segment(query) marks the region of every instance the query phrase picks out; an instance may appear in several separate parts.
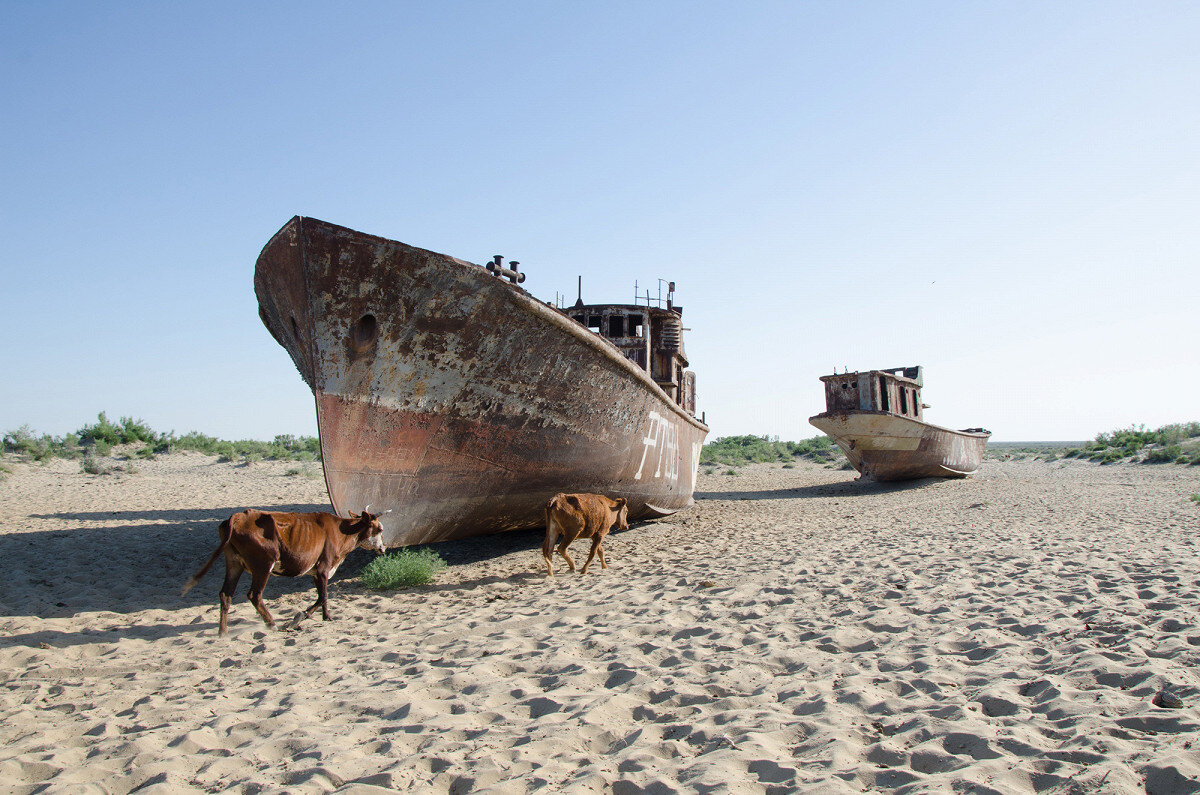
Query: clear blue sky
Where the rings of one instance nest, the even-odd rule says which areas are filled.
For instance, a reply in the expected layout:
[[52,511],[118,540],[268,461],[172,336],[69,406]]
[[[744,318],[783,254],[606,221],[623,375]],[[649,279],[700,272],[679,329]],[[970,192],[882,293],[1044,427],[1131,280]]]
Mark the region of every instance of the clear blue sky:
[[496,252],[523,262],[534,295],[574,294],[578,274],[588,301],[628,301],[635,281],[676,280],[702,409],[717,436],[754,432],[796,439],[817,435],[805,419],[823,408],[820,374],[923,363],[930,421],[954,427],[985,425],[1001,440],[1080,439],[1140,421],[1152,426],[1200,417],[1200,4],[1151,2],[190,3],[8,3],[0,7],[0,432],[27,423],[40,432],[63,434],[106,412],[142,418],[158,430],[200,430],[230,439],[316,432],[312,396],[257,317],[251,277],[259,249],[294,214],[308,215],[480,263]]

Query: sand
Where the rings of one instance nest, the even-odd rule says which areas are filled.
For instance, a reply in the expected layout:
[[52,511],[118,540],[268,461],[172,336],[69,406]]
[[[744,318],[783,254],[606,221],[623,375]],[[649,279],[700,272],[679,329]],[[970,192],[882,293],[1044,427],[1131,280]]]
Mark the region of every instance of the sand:
[[[545,577],[536,531],[437,545],[451,565],[432,586],[394,592],[369,592],[355,582],[370,553],[354,552],[331,586],[332,623],[314,618],[292,632],[268,631],[239,593],[226,640],[215,634],[222,564],[184,598],[178,589],[216,546],[216,523],[241,508],[325,509],[322,479],[284,474],[293,464],[230,465],[199,454],[173,454],[118,475],[82,475],[77,461],[15,466],[0,485],[0,671],[0,788],[9,792],[647,792],[1200,792],[1200,508],[1188,498],[1200,490],[1200,467],[989,460],[975,479],[878,486],[816,465],[747,467],[737,475],[702,475],[694,509],[609,536],[609,570]],[[310,578],[272,578],[266,601],[277,617],[286,619],[315,599]],[[1164,684],[1183,699],[1179,710],[1154,705]]]

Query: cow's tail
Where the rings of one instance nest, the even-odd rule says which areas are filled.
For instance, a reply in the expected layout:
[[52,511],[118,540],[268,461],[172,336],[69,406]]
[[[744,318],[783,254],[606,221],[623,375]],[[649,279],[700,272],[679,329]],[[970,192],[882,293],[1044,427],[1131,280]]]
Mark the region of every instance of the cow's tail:
[[557,538],[557,528],[552,528],[551,524],[552,522],[553,511],[559,504],[564,495],[559,494],[549,500],[544,509],[544,516],[546,524],[546,534],[543,544],[543,553],[545,557],[549,558],[553,555],[554,543]]
[[227,546],[232,535],[230,520],[226,519],[220,524],[218,529],[221,538],[221,542],[208,560],[191,578],[182,588],[181,595],[185,595],[193,587],[197,584],[200,580],[210,569]]

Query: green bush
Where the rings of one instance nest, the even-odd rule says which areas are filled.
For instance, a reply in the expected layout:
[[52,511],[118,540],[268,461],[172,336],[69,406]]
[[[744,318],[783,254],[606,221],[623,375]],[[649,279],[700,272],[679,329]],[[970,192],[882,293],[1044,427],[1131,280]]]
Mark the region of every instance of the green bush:
[[36,436],[28,425],[6,432],[0,441],[5,452],[44,462],[52,457],[77,458],[87,453],[102,456],[107,455],[115,445],[139,445],[134,455],[151,460],[155,455],[184,450],[189,450],[222,457],[228,462],[237,458],[312,461],[320,457],[320,446],[318,437],[280,435],[270,442],[247,440],[227,441],[195,431],[179,436],[173,431],[163,434],[155,432],[142,421],[123,416],[117,424],[110,421],[105,412],[99,412],[95,424],[86,424],[75,433],[69,433],[64,437]]
[[99,460],[94,453],[88,452],[84,456],[81,462],[81,472],[96,475],[106,474],[108,470]]
[[128,444],[137,442],[154,443],[159,436],[142,421],[122,416],[117,424],[110,423],[104,411],[98,413],[97,424],[83,426],[78,433],[80,444],[91,445],[103,442],[109,445]]
[[19,428],[6,432],[3,437],[3,447],[5,452],[20,454],[29,454],[37,449],[36,440],[29,425],[23,425]]
[[3,438],[3,452],[13,453],[43,463],[55,455],[62,444],[61,441],[47,434],[35,436],[28,425],[24,425],[17,429],[6,433]]
[[406,548],[395,553],[378,556],[364,568],[359,578],[363,585],[373,590],[386,590],[427,584],[433,579],[434,575],[446,568],[447,564],[436,552],[428,548]]
[[1191,463],[1200,447],[1196,441],[1200,435],[1200,422],[1168,424],[1154,430],[1147,430],[1143,424],[1099,434],[1094,441],[1086,444],[1077,455],[1103,464],[1140,456],[1143,463]]
[[771,440],[766,437],[745,435],[719,438],[704,446],[701,452],[700,463],[706,465],[726,464],[735,465],[750,463],[790,462],[799,457],[806,457],[818,463],[826,463],[840,457],[840,453],[828,436],[820,436],[798,442]]
[[1174,462],[1184,455],[1182,448],[1179,444],[1173,444],[1163,447],[1158,447],[1153,449],[1148,452],[1143,460],[1146,463],[1167,463]]

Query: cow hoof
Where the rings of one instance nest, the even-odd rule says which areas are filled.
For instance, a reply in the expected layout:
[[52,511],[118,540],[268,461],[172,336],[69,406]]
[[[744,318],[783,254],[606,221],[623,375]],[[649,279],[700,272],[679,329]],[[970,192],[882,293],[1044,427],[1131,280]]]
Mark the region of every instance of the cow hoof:
[[296,630],[304,621],[308,616],[303,612],[301,612],[296,614],[294,618],[286,625],[285,630],[288,631]]

